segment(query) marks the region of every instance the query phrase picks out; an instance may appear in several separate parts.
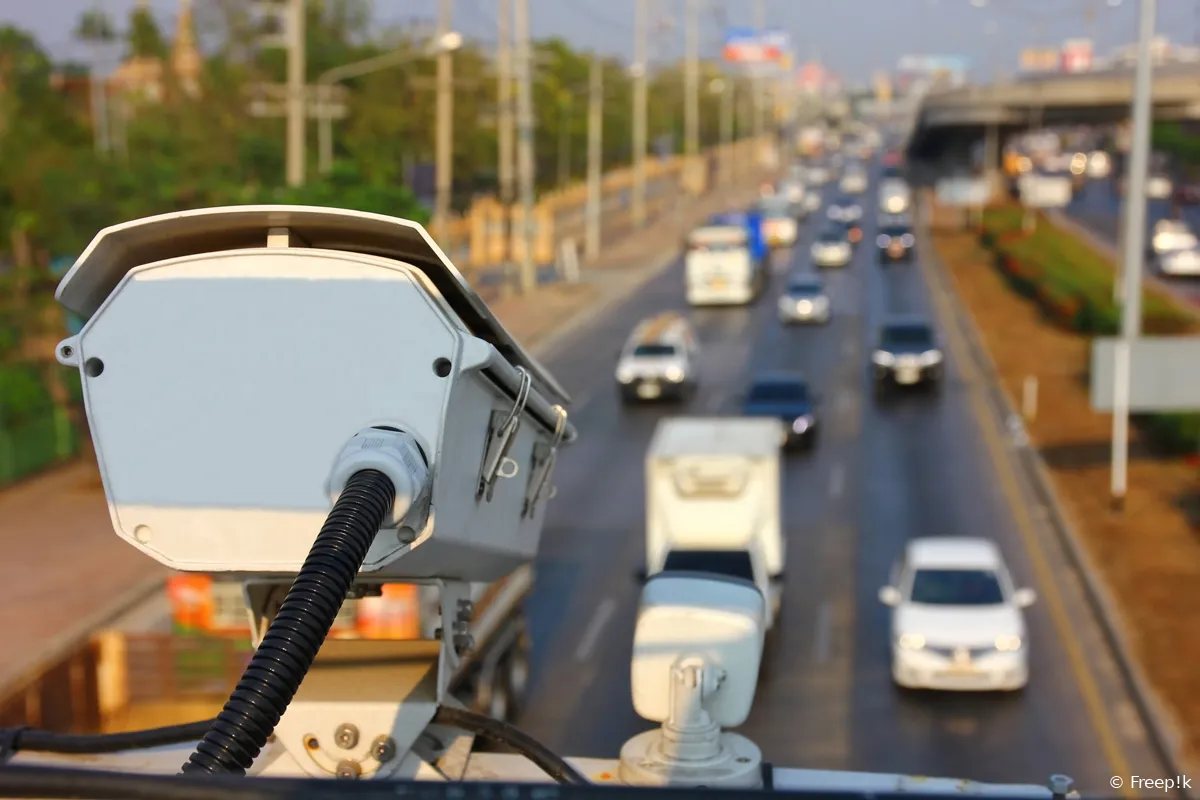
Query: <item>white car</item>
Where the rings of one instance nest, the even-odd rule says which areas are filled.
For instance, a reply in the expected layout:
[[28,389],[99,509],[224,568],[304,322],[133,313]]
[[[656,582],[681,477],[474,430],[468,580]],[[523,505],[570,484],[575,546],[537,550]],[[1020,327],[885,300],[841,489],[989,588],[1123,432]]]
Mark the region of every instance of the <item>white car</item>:
[[1093,179],[1103,179],[1108,178],[1111,173],[1111,160],[1107,152],[1097,150],[1090,153],[1087,157],[1086,173],[1088,178]]
[[891,584],[879,590],[880,601],[894,609],[891,629],[892,678],[902,688],[960,691],[1016,691],[1028,684],[1028,642],[1023,610],[1036,601],[1033,589],[1015,589],[1008,570],[995,543],[987,539],[936,537],[910,540],[892,572]]
[[784,324],[803,323],[829,323],[831,314],[830,301],[821,278],[813,274],[799,274],[790,279],[786,288],[779,298],[778,305],[779,320]]
[[1161,175],[1153,175],[1148,178],[1146,186],[1146,196],[1150,199],[1169,199],[1173,191],[1173,185],[1170,179]]
[[811,256],[814,264],[820,267],[846,267],[850,262],[853,255],[852,246],[841,230],[828,229],[820,234],[811,247]]
[[1162,274],[1168,276],[1200,276],[1200,248],[1192,247],[1192,248],[1176,250],[1161,255],[1159,261],[1159,267]]
[[868,189],[868,177],[866,173],[861,170],[854,169],[845,171],[838,187],[842,193],[850,195],[862,194]]
[[1194,249],[1200,246],[1200,242],[1187,224],[1183,220],[1167,219],[1162,219],[1155,224],[1151,239],[1151,248],[1154,254],[1161,257],[1171,252]]

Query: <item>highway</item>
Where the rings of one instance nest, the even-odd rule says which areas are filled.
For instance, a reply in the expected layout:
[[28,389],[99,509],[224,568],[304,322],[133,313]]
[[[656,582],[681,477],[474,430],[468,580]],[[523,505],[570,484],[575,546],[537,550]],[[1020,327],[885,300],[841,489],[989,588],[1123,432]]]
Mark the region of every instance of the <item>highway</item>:
[[[1077,191],[1071,203],[1066,210],[1067,214],[1105,241],[1116,244],[1119,216],[1121,212],[1121,198],[1117,192],[1114,180],[1089,180]],[[1200,279],[1158,276],[1179,294],[1196,303],[1200,303]],[[1159,220],[1170,217],[1171,210],[1169,201],[1149,199],[1147,203],[1147,245],[1154,224]],[[1183,207],[1182,216],[1195,231],[1200,231],[1200,206]],[[1146,266],[1147,273],[1158,274],[1153,262],[1147,259]]]
[[[947,348],[948,374],[941,397],[908,396],[880,405],[872,398],[867,369],[874,331],[887,312],[932,310],[922,269],[915,264],[881,267],[876,264],[873,212],[868,212],[863,243],[849,269],[828,271],[835,318],[825,327],[782,328],[775,315],[782,279],[754,307],[689,311],[683,299],[682,268],[677,264],[549,360],[548,364],[577,400],[571,412],[582,437],[559,461],[538,568],[538,587],[529,607],[535,643],[534,684],[520,726],[562,754],[615,757],[625,739],[652,726],[632,711],[629,686],[630,652],[639,588],[632,575],[643,563],[643,456],[658,418],[680,411],[668,407],[621,408],[612,376],[617,352],[637,321],[666,308],[686,311],[697,324],[703,346],[702,388],[685,413],[735,413],[749,376],[761,369],[790,368],[804,371],[824,399],[819,411],[823,434],[815,452],[788,458],[783,507],[790,556],[779,639],[765,657],[754,713],[740,731],[757,742],[768,760],[781,766],[877,770],[1001,781],[1044,782],[1051,773],[1069,773],[1082,791],[1110,794],[1109,777],[1121,773],[1163,774],[1142,743],[1142,731],[1071,580],[1048,586],[1037,575],[1066,573],[1060,552],[1031,538],[994,467],[996,444],[983,434],[956,347]],[[1032,682],[1015,696],[927,696],[894,690],[889,675],[889,612],[876,599],[892,562],[911,536],[986,535],[999,541],[1019,584],[1035,587],[1040,601],[1029,610]],[[821,217],[812,215],[795,250],[777,255],[776,272],[808,268],[808,246]]]

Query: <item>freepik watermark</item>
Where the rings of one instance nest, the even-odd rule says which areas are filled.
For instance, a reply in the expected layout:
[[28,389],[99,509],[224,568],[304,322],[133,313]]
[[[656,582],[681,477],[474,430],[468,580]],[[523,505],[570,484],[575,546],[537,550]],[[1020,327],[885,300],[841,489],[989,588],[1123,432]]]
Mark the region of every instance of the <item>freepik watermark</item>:
[[1153,791],[1166,793],[1182,789],[1191,789],[1193,785],[1191,778],[1185,775],[1181,775],[1170,777],[1153,778],[1145,776],[1134,775],[1127,778],[1120,776],[1113,776],[1110,780],[1110,787],[1117,790],[1127,787],[1131,789],[1142,791]]

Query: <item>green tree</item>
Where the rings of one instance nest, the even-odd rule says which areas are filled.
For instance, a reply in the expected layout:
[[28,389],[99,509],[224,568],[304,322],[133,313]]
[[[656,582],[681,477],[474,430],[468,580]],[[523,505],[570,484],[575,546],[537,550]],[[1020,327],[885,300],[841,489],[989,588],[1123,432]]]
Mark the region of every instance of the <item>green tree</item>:
[[130,12],[129,27],[126,37],[128,56],[147,58],[165,58],[168,54],[169,50],[161,31],[153,15],[149,10],[139,7]]

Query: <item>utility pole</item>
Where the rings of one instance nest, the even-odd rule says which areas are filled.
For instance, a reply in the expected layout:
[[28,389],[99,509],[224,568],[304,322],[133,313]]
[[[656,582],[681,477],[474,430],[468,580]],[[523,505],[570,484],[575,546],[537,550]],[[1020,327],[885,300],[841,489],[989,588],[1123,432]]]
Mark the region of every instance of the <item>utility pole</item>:
[[518,87],[517,108],[518,150],[517,154],[522,212],[522,233],[523,247],[520,279],[521,291],[525,294],[533,293],[537,286],[537,269],[534,259],[533,215],[534,201],[533,113],[532,106],[532,72],[529,25],[529,0],[515,0],[514,26],[515,30],[515,56]]
[[593,55],[591,60],[589,78],[587,194],[585,240],[585,257],[590,260],[596,258],[600,251],[602,184],[603,74],[602,64],[599,56]]
[[498,115],[498,180],[501,200],[506,208],[511,204],[513,195],[514,149],[513,88],[512,39],[512,0],[497,0],[498,44],[497,64],[498,82],[497,93]]
[[686,53],[685,76],[685,153],[688,157],[699,155],[699,37],[699,0],[685,0],[685,49]]
[[305,179],[307,110],[305,0],[287,0],[285,31],[287,54],[287,131],[286,164],[288,185],[294,187],[302,185]]
[[513,11],[512,0],[497,0],[497,31],[498,41],[497,64],[498,81],[497,92],[498,118],[498,179],[501,208],[500,226],[501,252],[500,256],[505,278],[504,291],[511,291],[512,245],[511,217],[514,192],[514,144],[512,34]]
[[632,133],[633,187],[631,207],[632,222],[635,227],[641,227],[645,221],[645,196],[646,186],[645,161],[647,142],[647,49],[649,5],[650,0],[635,0],[635,50],[633,70],[633,96]]
[[1123,511],[1127,485],[1128,447],[1130,402],[1131,348],[1134,340],[1140,337],[1143,263],[1145,242],[1146,196],[1150,149],[1152,75],[1151,45],[1155,30],[1157,0],[1141,0],[1138,49],[1133,104],[1133,129],[1125,200],[1123,278],[1125,283],[1121,338],[1115,350],[1114,379],[1114,408],[1112,430],[1111,500],[1115,509]]
[[[437,237],[442,238],[446,236],[450,214],[453,178],[453,108],[454,92],[453,69],[453,53],[445,48],[441,48],[437,57],[436,89],[435,202],[434,225]],[[439,43],[452,31],[452,0],[439,0],[439,9],[436,38]]]
[[722,82],[720,102],[720,140],[726,151],[726,157],[722,159],[721,170],[721,182],[726,185],[732,181],[732,157],[728,150],[733,139],[734,107],[734,100],[736,83],[732,76],[727,76]]
[[[759,64],[755,66],[754,81],[754,99],[755,107],[754,134],[756,138],[760,138],[764,135],[766,106],[765,99],[765,87],[762,73],[765,68],[765,64]],[[757,33],[760,38],[764,35],[766,28],[766,0],[757,0],[756,9],[756,23]]]

